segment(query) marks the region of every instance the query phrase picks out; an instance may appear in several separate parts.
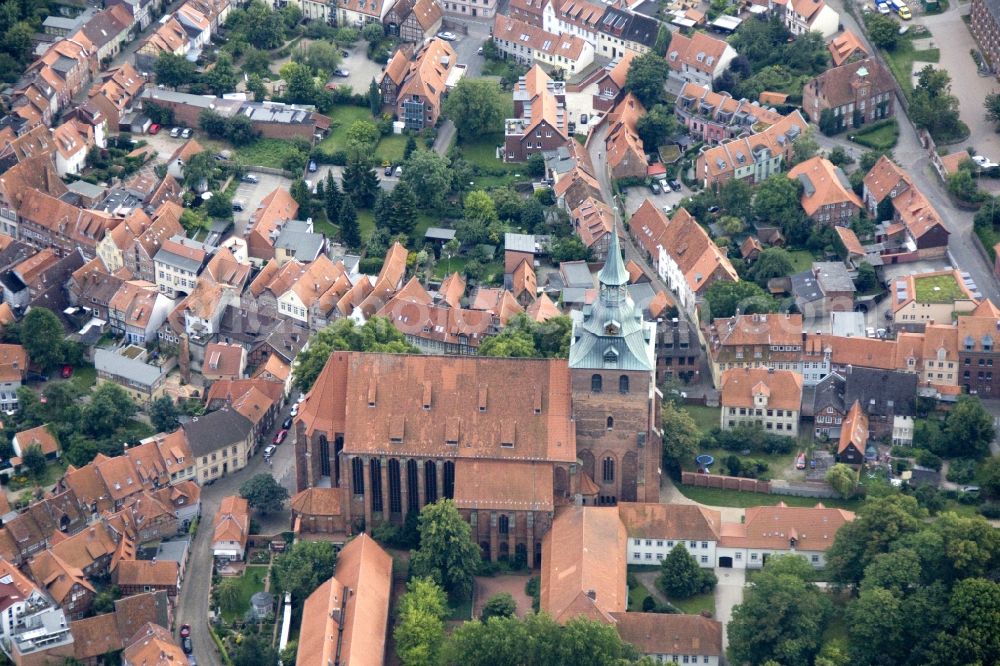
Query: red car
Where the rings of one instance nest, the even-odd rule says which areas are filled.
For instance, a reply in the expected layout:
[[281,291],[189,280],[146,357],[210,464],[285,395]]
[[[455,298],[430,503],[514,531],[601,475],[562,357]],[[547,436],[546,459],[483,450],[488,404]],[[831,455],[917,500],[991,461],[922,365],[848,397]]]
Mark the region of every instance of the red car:
[[180,635],[182,638],[190,636],[191,632],[191,628],[189,624],[183,624],[180,628]]
[[68,379],[72,377],[73,370],[72,366],[67,364],[62,367],[61,374],[61,378]]
[[157,134],[160,130],[160,125],[155,123],[151,125],[150,126],[148,130],[148,134],[153,135]]
[[285,439],[287,437],[288,431],[287,429],[281,429],[275,436],[273,441],[275,445],[280,445]]

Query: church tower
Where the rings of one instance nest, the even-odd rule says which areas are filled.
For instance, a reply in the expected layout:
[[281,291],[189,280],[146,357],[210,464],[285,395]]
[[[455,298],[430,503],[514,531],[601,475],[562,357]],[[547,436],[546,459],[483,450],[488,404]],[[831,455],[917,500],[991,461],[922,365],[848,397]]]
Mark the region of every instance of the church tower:
[[659,502],[660,448],[658,429],[661,396],[655,384],[655,323],[645,321],[629,295],[627,287],[628,274],[622,261],[617,227],[610,240],[607,259],[599,274],[600,296],[593,304],[585,306],[580,317],[575,316],[569,358],[578,455],[583,471],[597,484],[600,503],[613,504],[619,501]]

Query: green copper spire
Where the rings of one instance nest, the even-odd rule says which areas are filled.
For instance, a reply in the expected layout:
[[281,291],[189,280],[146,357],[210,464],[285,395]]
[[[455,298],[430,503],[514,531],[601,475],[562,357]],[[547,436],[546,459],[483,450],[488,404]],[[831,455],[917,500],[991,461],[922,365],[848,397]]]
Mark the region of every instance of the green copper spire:
[[616,223],[612,231],[606,261],[599,274],[599,280],[601,284],[606,286],[621,287],[628,283],[629,274],[625,268],[621,254],[619,240]]

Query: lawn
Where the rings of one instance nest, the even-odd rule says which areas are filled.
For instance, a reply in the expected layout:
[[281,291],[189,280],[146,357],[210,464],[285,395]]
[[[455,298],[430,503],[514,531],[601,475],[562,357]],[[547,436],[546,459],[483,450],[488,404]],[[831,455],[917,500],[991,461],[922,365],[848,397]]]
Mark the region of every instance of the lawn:
[[690,415],[698,427],[703,433],[707,433],[713,429],[719,427],[720,421],[720,409],[718,408],[696,405],[686,405],[681,408]]
[[77,389],[88,393],[96,384],[96,369],[92,366],[84,366],[82,367],[74,368],[71,381]]
[[631,612],[643,612],[643,603],[645,599],[651,596],[648,589],[641,582],[637,582],[637,586],[628,590],[628,606],[627,610]]
[[244,575],[236,579],[239,583],[239,597],[236,605],[237,609],[234,613],[223,609],[223,619],[230,623],[242,619],[250,605],[250,599],[255,592],[263,591],[268,571],[268,566],[247,566]]
[[793,269],[796,273],[805,271],[811,269],[813,263],[816,259],[810,251],[806,250],[795,250],[793,251],[788,251],[793,264]]
[[490,134],[481,136],[477,141],[460,141],[458,145],[464,159],[476,168],[477,173],[473,182],[477,188],[486,188],[507,186],[519,178],[527,176],[527,165],[519,163],[506,163],[496,157],[496,148],[504,143],[503,134]]
[[987,252],[990,257],[991,261],[995,260],[995,252],[994,248],[997,243],[1000,243],[1000,234],[993,227],[989,226],[984,227],[980,226],[974,226],[974,232],[982,243]]
[[286,158],[297,153],[297,149],[291,142],[275,139],[259,139],[253,143],[236,149],[236,152],[245,164],[249,166],[260,166],[280,169],[284,168],[284,162]]
[[734,507],[769,506],[784,502],[787,506],[804,507],[813,507],[820,501],[827,507],[848,509],[853,511],[859,509],[862,500],[839,500],[839,499],[799,497],[787,495],[765,494],[700,487],[678,484],[678,488],[686,497],[700,503],[712,506]]
[[920,277],[914,279],[916,295],[916,300],[921,303],[952,303],[956,300],[969,298],[952,274],[941,275]]
[[328,135],[317,145],[323,152],[330,153],[340,150],[344,150],[346,146],[346,133],[352,123],[359,120],[374,121],[369,109],[355,106],[342,105],[334,108],[329,115],[331,119],[331,125]]
[[[883,51],[890,68],[907,97],[913,90],[912,78],[912,68],[914,62],[938,63],[940,58],[940,53],[939,49],[914,50],[911,38],[904,37],[898,41],[894,51]],[[930,37],[929,32],[919,36],[919,38]]]
[[408,136],[401,134],[395,134],[381,138],[375,152],[376,160],[380,163],[384,161],[388,161],[393,164],[400,164],[403,160],[403,156],[407,142]]
[[[769,474],[771,478],[784,478],[783,472],[790,469],[797,453],[795,450],[787,454],[774,454],[752,453],[746,456],[719,448],[699,448],[698,453],[710,455],[716,459],[711,468],[714,474],[723,474],[727,473],[722,467],[722,458],[734,455],[742,460],[759,460],[769,465]],[[685,471],[697,471],[698,466],[693,459],[682,464]]]
[[863,128],[851,135],[851,139],[856,143],[874,150],[887,150],[892,148],[897,144],[899,133],[899,127],[894,118],[891,122],[887,122],[877,127],[867,128]]
[[375,223],[373,213],[370,209],[358,209],[357,213],[361,239],[367,238],[375,229]]
[[460,257],[453,257],[450,259],[442,259],[435,265],[434,272],[434,276],[439,279],[442,279],[454,272],[463,272],[467,259]]
[[704,611],[708,611],[714,615],[715,611],[715,600],[713,591],[708,593],[696,595],[687,599],[675,599],[668,597],[670,604],[686,614],[696,615]]

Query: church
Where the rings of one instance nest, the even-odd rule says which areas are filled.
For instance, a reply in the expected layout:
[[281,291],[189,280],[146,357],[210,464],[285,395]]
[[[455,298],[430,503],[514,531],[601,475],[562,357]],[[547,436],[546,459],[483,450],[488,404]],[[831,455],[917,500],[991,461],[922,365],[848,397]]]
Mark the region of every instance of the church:
[[607,261],[599,275],[599,297],[574,320],[569,359],[544,359],[378,354],[334,351],[300,409],[296,425],[296,480],[298,492],[292,504],[297,532],[324,532],[334,539],[365,531],[386,520],[400,525],[408,514],[442,497],[454,500],[487,559],[514,559],[536,568],[541,562],[541,539],[550,528],[556,507],[569,504],[612,505],[620,501],[659,502],[660,451],[659,421],[661,396],[655,384],[655,323],[645,321],[630,298],[617,234],[612,234]]

